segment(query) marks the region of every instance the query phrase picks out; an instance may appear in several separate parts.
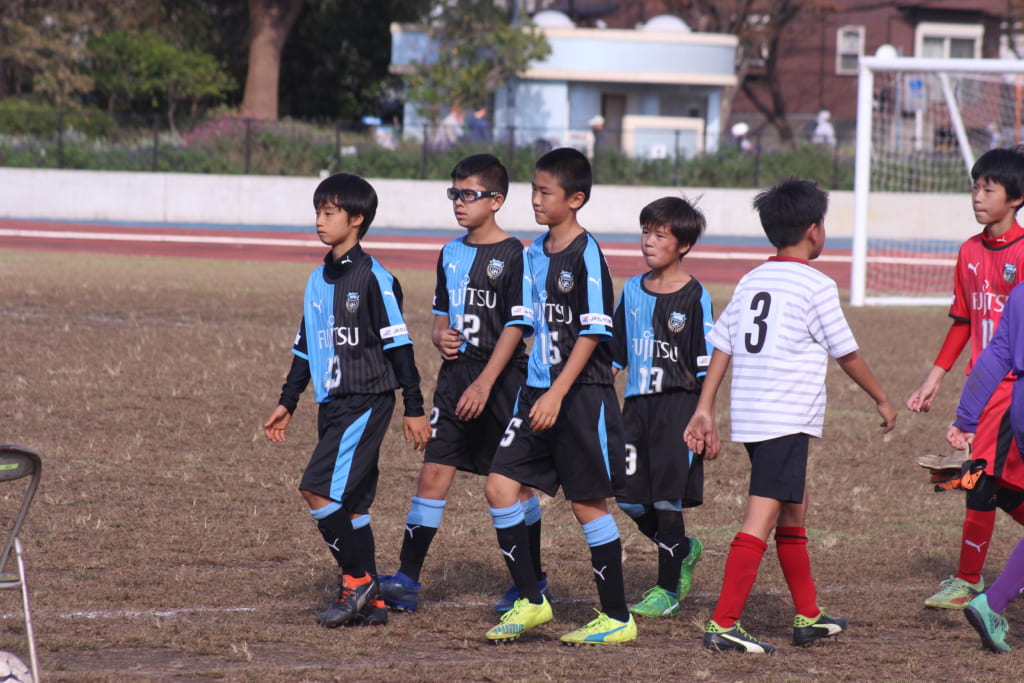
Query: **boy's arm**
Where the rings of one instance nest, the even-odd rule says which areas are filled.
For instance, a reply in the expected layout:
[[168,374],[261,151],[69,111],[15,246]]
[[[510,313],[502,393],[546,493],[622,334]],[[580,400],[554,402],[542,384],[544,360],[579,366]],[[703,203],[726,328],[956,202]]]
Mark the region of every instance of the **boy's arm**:
[[482,413],[494,384],[500,374],[504,369],[515,352],[523,336],[523,328],[518,325],[509,325],[502,331],[487,363],[481,372],[460,397],[454,412],[459,419],[470,420],[477,417]]
[[697,407],[684,431],[684,439],[688,447],[695,453],[704,452],[705,460],[713,460],[718,456],[721,446],[714,419],[715,403],[717,392],[728,368],[732,355],[718,349],[714,349],[703,383]]
[[944,377],[951,368],[969,340],[970,334],[970,327],[969,322],[955,319],[948,332],[935,363],[920,386],[911,394],[907,401],[907,408],[914,412],[928,412],[932,406]]
[[858,351],[854,351],[836,359],[840,366],[847,375],[876,402],[876,407],[883,420],[882,426],[883,433],[887,433],[894,428],[896,417],[896,410],[883,389],[874,376],[864,359],[860,355]]
[[404,407],[403,430],[405,441],[413,443],[415,449],[423,451],[430,437],[430,426],[424,412],[422,395],[420,389],[420,377],[415,362],[412,344],[404,344],[385,351],[385,356],[393,368],[402,391]]
[[457,358],[460,349],[463,341],[458,331],[451,328],[449,316],[445,315],[436,314],[434,318],[431,337],[433,343],[439,350],[444,360],[453,360]]
[[310,372],[308,360],[298,355],[293,355],[292,364],[283,387],[279,403],[263,426],[265,434],[271,442],[284,442],[286,430],[301,395],[310,380]]
[[580,335],[577,339],[569,356],[561,372],[551,386],[533,405],[529,414],[531,428],[535,431],[541,431],[552,427],[557,420],[559,414],[562,401],[586,365],[600,341],[598,335]]

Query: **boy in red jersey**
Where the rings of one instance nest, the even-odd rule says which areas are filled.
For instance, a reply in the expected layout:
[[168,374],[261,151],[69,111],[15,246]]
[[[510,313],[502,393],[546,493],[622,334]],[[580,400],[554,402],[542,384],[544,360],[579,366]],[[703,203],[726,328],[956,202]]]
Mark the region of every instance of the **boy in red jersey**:
[[[1016,212],[1024,203],[1024,148],[989,150],[972,167],[972,201],[976,220],[985,226],[982,232],[968,239],[960,248],[956,265],[954,299],[949,311],[953,322],[934,364],[922,384],[908,397],[907,408],[915,412],[927,412],[932,406],[942,380],[970,340],[971,353],[967,368],[968,374],[996,329],[1010,291],[1024,276],[1024,229],[1016,221]],[[956,574],[941,582],[941,589],[924,602],[929,608],[963,609],[970,600],[985,588],[981,575],[995,524],[995,510],[999,506],[1024,525],[1024,494],[999,485],[997,479],[1003,476],[1005,468],[1020,465],[997,454],[998,440],[1012,438],[1005,416],[1009,407],[1014,376],[1006,377],[995,390],[980,417],[973,445],[973,457],[985,460],[985,474],[974,488],[967,492],[959,564]]]

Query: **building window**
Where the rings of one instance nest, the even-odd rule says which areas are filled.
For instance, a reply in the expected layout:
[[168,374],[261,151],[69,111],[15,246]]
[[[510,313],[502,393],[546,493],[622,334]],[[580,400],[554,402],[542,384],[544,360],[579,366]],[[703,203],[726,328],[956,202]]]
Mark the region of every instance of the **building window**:
[[836,65],[836,73],[840,75],[856,75],[858,71],[859,59],[864,50],[865,34],[865,26],[847,25],[839,28],[837,32]]
[[918,57],[946,59],[980,58],[984,27],[980,24],[962,24],[921,22],[915,29],[915,52]]

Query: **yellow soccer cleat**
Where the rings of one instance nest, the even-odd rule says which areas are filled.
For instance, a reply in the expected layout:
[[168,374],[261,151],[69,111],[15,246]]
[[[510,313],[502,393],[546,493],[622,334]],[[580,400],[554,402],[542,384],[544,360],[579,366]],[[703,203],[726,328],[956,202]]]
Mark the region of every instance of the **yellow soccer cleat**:
[[543,601],[539,604],[532,603],[526,598],[517,599],[512,608],[503,614],[499,624],[489,630],[486,634],[487,639],[493,642],[508,642],[517,639],[526,631],[551,621],[553,614],[550,604],[546,596],[542,596]]
[[628,621],[620,621],[598,611],[598,617],[593,620],[583,627],[562,636],[561,640],[565,645],[574,646],[589,644],[614,644],[632,641],[637,638],[637,630],[634,618],[630,615]]

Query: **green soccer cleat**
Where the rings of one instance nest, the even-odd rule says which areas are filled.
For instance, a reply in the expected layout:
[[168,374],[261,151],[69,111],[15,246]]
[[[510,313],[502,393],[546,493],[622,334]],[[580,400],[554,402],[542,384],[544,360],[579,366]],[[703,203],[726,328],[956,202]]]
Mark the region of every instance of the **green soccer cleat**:
[[741,627],[740,623],[736,622],[731,628],[725,629],[712,620],[708,620],[703,638],[703,646],[707,649],[714,651],[737,651],[746,653],[771,654],[775,652],[775,647],[765,642],[759,641]]
[[493,642],[509,642],[517,639],[526,631],[551,621],[553,614],[550,604],[546,596],[542,596],[543,600],[541,604],[533,604],[526,598],[522,598],[516,601],[511,609],[503,614],[498,625],[491,628],[486,634],[486,638]]
[[695,567],[702,557],[703,545],[696,537],[689,537],[690,549],[689,553],[683,561],[680,571],[677,591],[678,601],[681,602],[687,597],[690,591]]
[[635,621],[631,615],[627,621],[620,621],[598,611],[598,617],[593,620],[583,627],[562,636],[561,639],[562,643],[568,646],[577,646],[587,644],[616,644],[632,641],[637,638],[637,630]]
[[965,615],[970,624],[978,633],[982,640],[983,646],[993,652],[1000,653],[1011,652],[1011,647],[1007,644],[1005,639],[1008,633],[1008,622],[1001,614],[992,610],[988,604],[987,595],[982,593],[972,599],[964,609]]
[[952,576],[940,583],[941,589],[925,601],[925,606],[930,608],[951,609],[962,609],[977,595],[983,591],[985,586],[983,578],[976,584],[971,584],[962,579]]
[[676,615],[680,610],[680,605],[675,594],[657,585],[643,593],[642,601],[628,608],[631,613],[648,617],[662,617]]
[[794,619],[793,630],[793,645],[807,645],[820,639],[837,635],[845,631],[848,625],[846,619],[839,617],[833,618],[822,610],[819,616],[813,619],[797,614]]

